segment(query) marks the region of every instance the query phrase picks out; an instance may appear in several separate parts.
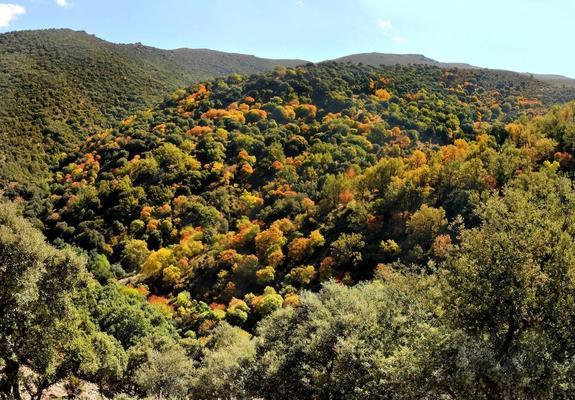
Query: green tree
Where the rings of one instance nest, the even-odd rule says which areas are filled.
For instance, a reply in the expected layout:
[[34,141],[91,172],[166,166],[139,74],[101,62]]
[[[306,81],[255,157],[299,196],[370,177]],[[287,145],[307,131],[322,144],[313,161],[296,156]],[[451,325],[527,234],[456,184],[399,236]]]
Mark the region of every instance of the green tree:
[[232,327],[226,323],[221,323],[213,332],[206,346],[200,363],[192,369],[191,390],[191,398],[200,400],[219,399],[238,399],[247,398],[246,387],[248,382],[250,369],[255,361],[255,346],[250,334],[239,328]]
[[10,398],[20,399],[20,369],[27,366],[37,375],[35,382],[38,398],[46,387],[67,376],[77,375],[100,382],[121,378],[125,365],[123,350],[113,338],[97,330],[82,306],[81,290],[91,283],[85,269],[86,261],[70,248],[57,249],[47,244],[42,234],[18,214],[16,207],[10,204],[1,204],[0,209],[0,313],[0,356],[3,366],[2,377],[0,381],[0,393]]
[[89,261],[88,268],[92,275],[102,283],[106,282],[109,278],[110,279],[114,278],[110,263],[105,255],[101,254],[97,254]]
[[417,243],[429,247],[435,236],[448,224],[445,215],[445,211],[441,208],[428,207],[430,206],[423,204],[420,209],[413,214],[407,224],[407,229],[413,240]]
[[116,338],[126,348],[133,346],[140,340],[154,333],[170,337],[176,337],[175,329],[166,317],[149,305],[145,297],[133,289],[115,283],[111,283],[105,286],[91,288],[89,296],[89,309],[95,321],[101,330]]
[[463,231],[461,243],[449,257],[443,268],[444,289],[443,306],[448,323],[456,329],[460,329],[478,340],[484,356],[483,362],[471,366],[475,371],[475,384],[484,388],[484,398],[499,399],[524,398],[566,398],[573,388],[575,345],[572,335],[572,326],[575,316],[575,248],[575,193],[570,180],[558,176],[549,168],[541,172],[528,174],[519,178],[506,189],[502,197],[493,196],[479,212],[482,222],[479,227]]
[[128,271],[139,271],[141,267],[149,256],[150,252],[148,249],[147,243],[143,240],[131,239],[126,242],[123,251],[122,256],[122,262],[126,267]]
[[366,245],[366,244],[362,235],[357,233],[348,234],[344,233],[335,241],[331,245],[332,254],[336,262],[341,266],[357,267],[363,259],[362,252]]
[[253,396],[269,399],[358,399],[375,398],[394,399],[439,398],[440,390],[434,385],[433,370],[427,368],[433,355],[433,351],[444,338],[437,320],[427,313],[411,295],[399,285],[377,281],[350,288],[333,283],[326,284],[318,295],[306,291],[301,295],[299,307],[279,310],[263,321],[258,328],[257,359],[254,372],[258,378],[249,382]]
[[188,394],[190,382],[190,374],[192,367],[191,361],[186,355],[183,349],[178,346],[173,346],[161,351],[153,349],[148,352],[146,362],[139,367],[135,372],[134,381],[145,395],[149,396],[153,396],[158,399],[177,399],[186,398]]

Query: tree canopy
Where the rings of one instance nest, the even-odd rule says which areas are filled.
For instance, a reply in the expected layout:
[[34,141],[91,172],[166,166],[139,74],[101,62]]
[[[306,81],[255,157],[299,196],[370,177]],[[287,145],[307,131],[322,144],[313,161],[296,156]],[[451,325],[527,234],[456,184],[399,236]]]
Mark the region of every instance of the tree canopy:
[[552,104],[570,99],[567,91],[547,87],[528,77],[491,71],[447,69],[425,66],[383,66],[379,68],[327,62],[248,76],[234,75],[194,84],[171,94],[159,106],[125,117],[113,128],[92,133],[79,148],[65,152],[53,168],[47,196],[22,205],[25,214],[43,231],[50,243],[10,205],[0,207],[1,306],[8,317],[0,323],[3,394],[17,395],[23,366],[35,371],[38,391],[60,380],[94,382],[105,394],[159,398],[446,399],[569,399],[574,388],[573,357],[575,207],[573,137],[575,103]]

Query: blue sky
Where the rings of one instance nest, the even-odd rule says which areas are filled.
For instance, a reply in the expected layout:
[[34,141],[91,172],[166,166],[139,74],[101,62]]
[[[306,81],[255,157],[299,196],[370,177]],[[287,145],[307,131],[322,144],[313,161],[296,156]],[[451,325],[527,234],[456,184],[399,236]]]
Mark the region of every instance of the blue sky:
[[575,36],[575,0],[196,0],[0,0],[0,31],[62,27],[85,31],[114,42],[138,42],[162,48],[205,48],[251,54],[273,58],[297,58],[316,61],[362,52],[417,53],[445,62],[465,62],[480,66],[538,73],[556,73],[575,77],[575,53],[572,49]]

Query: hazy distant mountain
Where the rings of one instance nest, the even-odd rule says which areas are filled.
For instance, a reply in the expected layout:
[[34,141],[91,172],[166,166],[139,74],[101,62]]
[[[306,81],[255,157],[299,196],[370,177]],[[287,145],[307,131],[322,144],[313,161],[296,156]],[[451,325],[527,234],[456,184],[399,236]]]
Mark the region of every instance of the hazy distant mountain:
[[538,74],[533,74],[534,78],[543,81],[560,85],[575,87],[575,79],[574,79],[560,75]]
[[[475,69],[480,69],[482,68],[465,63],[452,63],[440,62],[418,54],[397,54],[375,53],[360,53],[338,58],[332,61],[345,62],[350,62],[356,64],[363,64],[372,66],[389,65],[429,65],[444,68]],[[564,76],[558,75],[536,74],[524,73],[527,75],[531,75],[536,79],[558,85],[575,86],[575,80]]]
[[357,64],[361,63],[366,65],[377,66],[383,65],[387,66],[394,65],[428,65],[446,68],[477,69],[478,67],[462,63],[443,63],[429,58],[423,55],[417,54],[397,54],[375,53],[360,53],[346,56],[332,60],[339,62],[349,62]]
[[298,60],[265,59],[250,55],[229,53],[206,49],[188,49],[185,48],[169,51],[173,56],[175,62],[182,66],[191,70],[200,71],[205,71],[212,75],[223,75],[231,73],[237,73],[248,74],[258,72],[262,72],[273,69],[279,65],[283,66],[292,67],[307,63],[307,61]]

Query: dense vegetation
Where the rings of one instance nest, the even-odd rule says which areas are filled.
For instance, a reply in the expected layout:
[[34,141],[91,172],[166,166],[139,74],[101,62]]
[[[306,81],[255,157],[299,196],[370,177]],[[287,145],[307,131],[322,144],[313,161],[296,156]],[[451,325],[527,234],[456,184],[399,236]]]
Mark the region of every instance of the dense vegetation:
[[[26,213],[45,233],[51,245],[9,205],[0,208],[0,280],[5,290],[2,313],[12,315],[0,329],[3,370],[2,392],[14,396],[23,366],[34,370],[29,389],[37,392],[66,377],[71,393],[84,381],[95,382],[107,395],[167,398],[364,399],[512,399],[569,398],[575,387],[573,320],[575,313],[575,191],[570,177],[575,167],[575,102],[575,93],[521,75],[477,70],[448,70],[427,66],[371,67],[324,63],[250,76],[230,75],[174,92],[158,107],[126,117],[116,127],[95,132],[78,149],[61,155],[49,183],[49,198],[27,202]],[[42,333],[25,328],[42,324]]]
[[[175,330],[162,314],[147,303],[142,295],[135,290],[113,283],[101,285],[86,271],[86,258],[70,247],[57,249],[47,244],[42,234],[18,214],[14,204],[1,204],[0,210],[0,309],[2,317],[0,321],[0,360],[3,367],[0,394],[4,398],[20,398],[21,386],[39,398],[45,389],[64,378],[73,377],[87,379],[104,387],[121,380],[125,372],[139,365],[143,356],[137,350],[158,335],[167,343],[176,336]],[[25,366],[33,371],[22,380]]]
[[[477,223],[474,210],[494,189],[501,188],[520,170],[554,157],[556,141],[535,134],[521,122],[509,123],[523,114],[540,114],[546,109],[540,100],[521,96],[532,89],[529,79],[513,82],[482,72],[445,71],[430,67],[392,67],[379,70],[328,63],[246,78],[232,76],[178,91],[157,110],[140,113],[124,120],[119,128],[92,135],[83,149],[64,158],[54,177],[50,199],[53,205],[43,213],[50,239],[67,240],[107,258],[121,275],[126,272],[135,284],[146,284],[154,295],[187,296],[202,302],[174,317],[182,320],[182,328],[202,332],[220,317],[248,327],[285,301],[296,302],[298,289],[317,289],[320,283],[333,278],[349,284],[372,278],[379,264],[397,261],[422,265],[440,261],[454,238],[449,225]],[[213,314],[197,312],[211,304]]]
[[183,49],[170,51],[139,45],[116,45],[84,33],[67,30],[48,30],[5,33],[0,35],[0,182],[3,187],[12,181],[21,186],[19,194],[30,195],[25,191],[36,189],[27,185],[31,180],[41,185],[46,177],[47,167],[60,153],[74,147],[90,132],[112,126],[114,122],[130,113],[144,109],[161,100],[166,93],[192,81],[233,73],[249,74],[273,69],[277,65],[293,65],[294,61],[268,60],[249,56],[202,50]]
[[[449,69],[454,68],[476,70],[480,70],[481,68],[466,63],[440,62],[418,54],[398,54],[376,53],[361,53],[349,55],[332,60],[337,62],[346,63],[360,64],[378,67],[384,65],[388,66],[401,65],[426,65]],[[558,87],[564,87],[571,88],[575,87],[575,79],[560,75],[544,74],[532,74],[526,73],[523,75],[532,77],[542,82],[552,84]],[[510,77],[518,74],[508,71],[501,70],[497,72],[501,74],[506,74]]]

